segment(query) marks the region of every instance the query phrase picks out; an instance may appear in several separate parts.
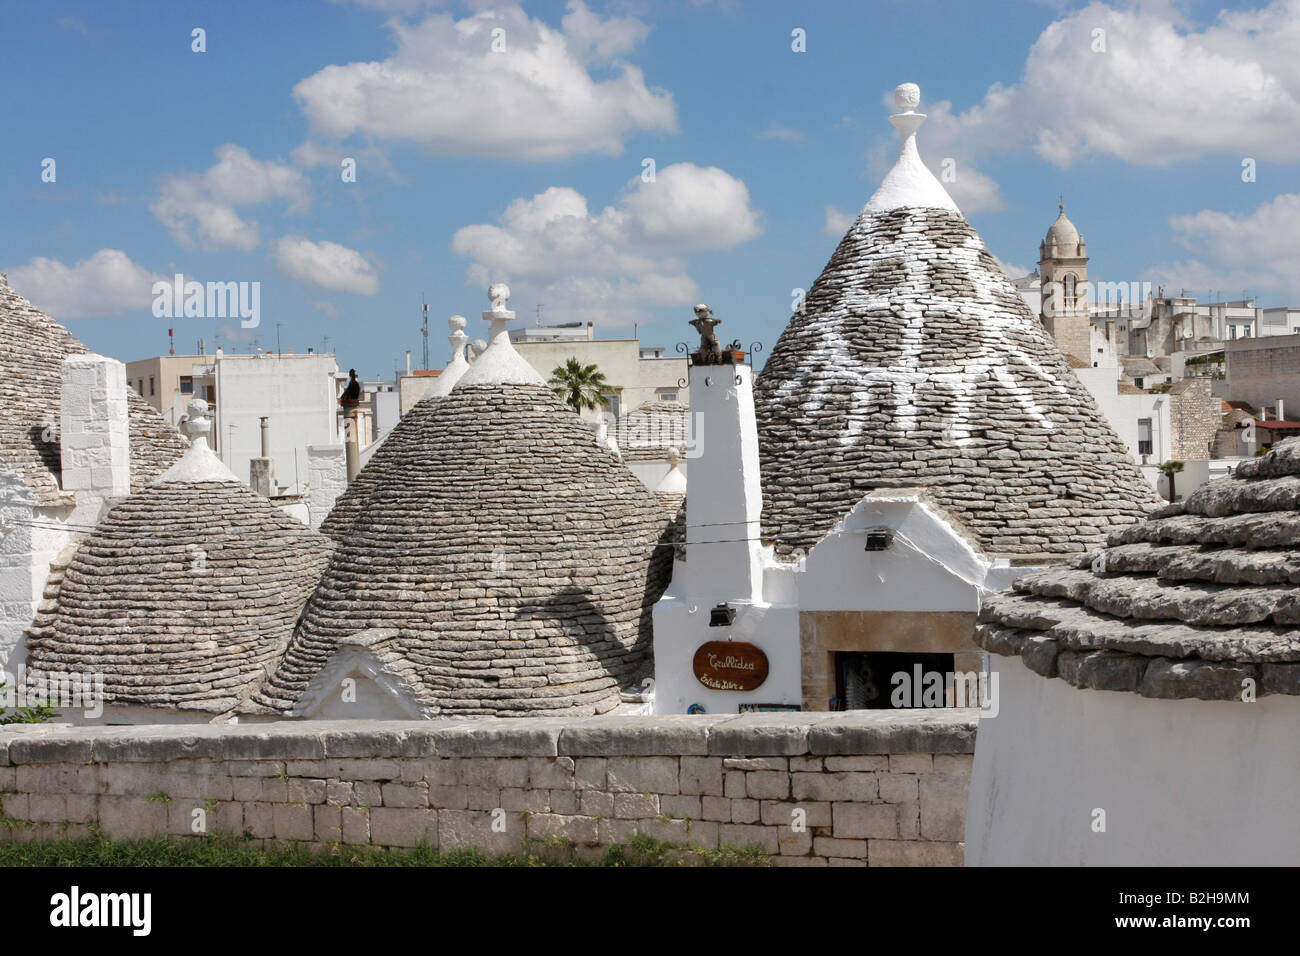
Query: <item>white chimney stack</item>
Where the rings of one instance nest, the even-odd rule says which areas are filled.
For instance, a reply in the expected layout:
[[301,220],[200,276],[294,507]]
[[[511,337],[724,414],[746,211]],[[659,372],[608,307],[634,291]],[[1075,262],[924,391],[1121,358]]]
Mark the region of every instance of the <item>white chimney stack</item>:
[[71,356],[63,361],[60,418],[62,485],[64,491],[77,494],[79,499],[99,499],[93,506],[97,514],[103,500],[128,496],[130,492],[129,423],[125,366],[120,361],[96,354]]

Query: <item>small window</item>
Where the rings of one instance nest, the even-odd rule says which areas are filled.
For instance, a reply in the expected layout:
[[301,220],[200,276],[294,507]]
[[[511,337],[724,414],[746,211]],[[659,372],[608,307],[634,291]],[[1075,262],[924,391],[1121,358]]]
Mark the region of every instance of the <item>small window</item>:
[[152,397],[155,393],[155,381],[154,377],[150,377],[149,382],[149,393]]
[[1151,455],[1153,451],[1152,428],[1152,419],[1138,419],[1138,450],[1140,455]]
[[179,383],[181,394],[193,394],[193,380],[192,376],[180,376]]
[[138,380],[137,389],[138,393],[142,396],[144,395],[144,381],[142,378]]
[[678,392],[661,392],[659,395],[660,400],[665,401],[677,401],[678,396]]
[[1135,378],[1135,386],[1138,388],[1144,388],[1144,378]]

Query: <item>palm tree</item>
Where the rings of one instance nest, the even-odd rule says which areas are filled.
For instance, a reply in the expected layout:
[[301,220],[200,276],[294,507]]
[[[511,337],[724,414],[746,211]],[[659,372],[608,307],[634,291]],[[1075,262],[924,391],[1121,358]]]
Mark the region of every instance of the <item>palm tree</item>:
[[602,393],[610,387],[604,377],[595,364],[583,366],[576,357],[570,357],[565,365],[555,368],[548,383],[554,393],[579,414],[585,410],[595,410],[603,408],[609,402]]
[[1169,483],[1169,495],[1168,500],[1171,502],[1175,501],[1175,474],[1183,471],[1184,467],[1184,461],[1171,460],[1163,463],[1158,466],[1158,470],[1166,476]]

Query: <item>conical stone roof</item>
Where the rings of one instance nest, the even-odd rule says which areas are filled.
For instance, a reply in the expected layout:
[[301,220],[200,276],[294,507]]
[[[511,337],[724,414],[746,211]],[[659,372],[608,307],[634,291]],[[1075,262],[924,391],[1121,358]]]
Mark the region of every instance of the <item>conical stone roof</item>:
[[[62,360],[71,356],[87,354],[91,351],[65,328],[32,305],[0,275],[0,457],[12,467],[43,505],[59,502],[63,497],[60,489],[61,451],[58,435],[62,381]],[[186,446],[183,437],[132,389],[128,388],[130,474],[133,491],[144,487],[183,454]]]
[[918,157],[914,133],[924,116],[909,111],[893,118],[905,140],[898,163],[852,225],[778,341],[755,385],[763,496],[763,532],[781,554],[811,547],[872,488],[926,486],[939,504],[968,526],[989,556],[1041,561],[1100,544],[1111,527],[1136,522],[1157,499],[1093,400],[984,244]]
[[[239,482],[197,436],[183,458],[155,483],[109,509],[64,568],[54,568],[44,604],[28,634],[28,679],[65,672],[104,675],[105,704],[199,711],[219,716],[237,710],[272,670],[288,644],[298,614],[329,559],[330,542]],[[207,403],[191,401],[191,419],[207,425],[197,407]]]
[[559,400],[510,345],[502,318],[491,343],[448,396],[425,398],[394,429],[325,524],[340,544],[311,600],[283,664],[258,699],[268,707],[290,713],[313,678],[341,645],[360,638],[416,693],[425,715],[528,715],[602,713],[619,704],[619,690],[647,673],[651,648],[651,610],[671,575],[671,546],[660,546],[670,518],[634,475],[593,438],[588,425]]
[[1039,572],[1020,578],[1011,590],[992,597],[982,610],[974,639],[983,648],[999,655],[1019,655],[1030,670],[1083,688],[1136,692],[1147,697],[1241,700],[1249,687],[1256,694],[1300,694],[1300,448],[1300,439],[1286,440],[1262,458],[1243,462],[1232,476],[1204,484],[1181,501],[1157,511],[1151,519],[1112,533],[1106,547],[1077,561],[1075,567]]

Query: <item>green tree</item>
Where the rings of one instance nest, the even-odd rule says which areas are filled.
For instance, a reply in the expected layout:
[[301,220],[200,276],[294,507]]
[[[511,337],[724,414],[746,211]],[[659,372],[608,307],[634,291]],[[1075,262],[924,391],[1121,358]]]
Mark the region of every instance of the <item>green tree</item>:
[[596,410],[602,408],[609,403],[602,393],[609,388],[608,382],[595,364],[583,366],[576,357],[570,357],[565,365],[555,368],[548,383],[554,393],[579,414],[585,410]]
[[1175,475],[1184,470],[1184,461],[1171,460],[1163,463],[1158,466],[1158,470],[1166,476],[1169,484],[1169,490],[1168,499],[1171,503],[1176,500],[1175,489]]

